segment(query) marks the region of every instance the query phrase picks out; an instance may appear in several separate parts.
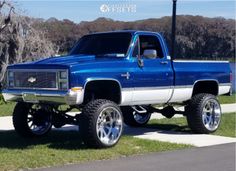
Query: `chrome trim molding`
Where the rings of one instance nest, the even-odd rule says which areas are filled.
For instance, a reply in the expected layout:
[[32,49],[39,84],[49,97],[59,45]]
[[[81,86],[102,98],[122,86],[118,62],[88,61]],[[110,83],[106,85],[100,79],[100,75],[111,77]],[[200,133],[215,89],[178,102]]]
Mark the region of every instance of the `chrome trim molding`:
[[184,85],[180,86],[167,86],[153,87],[138,87],[126,88],[122,88],[122,91],[128,91],[143,90],[156,90],[161,89],[159,90],[163,89],[167,89],[180,88],[191,88],[194,86],[190,85]]
[[[123,88],[121,90],[121,100],[120,105],[134,105],[155,104],[173,102],[180,102],[188,100],[192,97],[193,85],[186,85],[184,86],[174,86],[152,87],[145,87]],[[2,91],[5,101],[29,102],[34,103],[49,103],[62,104],[75,105],[82,104],[84,99],[85,89],[83,89],[76,91],[69,90],[67,91],[61,91],[39,90],[26,90],[10,89],[6,89]],[[231,83],[219,83],[219,95],[225,94],[229,92],[231,88]],[[102,80],[107,81],[105,80],[116,81],[119,85],[121,89],[120,83],[116,80],[110,79],[103,80],[105,79],[93,79],[88,81],[87,81],[85,85],[89,82],[92,81]],[[35,96],[32,101],[23,98],[26,95],[31,95]]]
[[232,83],[219,83],[219,86],[232,86]]
[[183,62],[186,63],[190,62],[195,63],[229,63],[229,61],[220,61],[206,60],[173,60],[173,62],[178,62],[179,63]]

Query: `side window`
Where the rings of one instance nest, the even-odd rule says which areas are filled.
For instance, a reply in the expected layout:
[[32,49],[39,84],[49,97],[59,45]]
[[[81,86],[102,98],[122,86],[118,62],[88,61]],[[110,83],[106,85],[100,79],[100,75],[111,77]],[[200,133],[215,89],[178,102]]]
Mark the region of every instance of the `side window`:
[[[159,43],[159,39],[155,36],[149,35],[141,35],[140,37],[139,35],[140,49],[140,54],[141,56],[145,56],[145,58],[149,59],[162,58],[164,57],[160,42]],[[145,54],[144,55],[144,50],[147,53]]]

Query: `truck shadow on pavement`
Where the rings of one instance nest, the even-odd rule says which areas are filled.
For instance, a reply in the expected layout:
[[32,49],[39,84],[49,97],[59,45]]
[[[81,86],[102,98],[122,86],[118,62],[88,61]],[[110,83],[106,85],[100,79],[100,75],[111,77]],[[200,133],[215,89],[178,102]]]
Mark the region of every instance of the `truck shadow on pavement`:
[[71,150],[80,149],[84,149],[89,148],[84,145],[78,132],[79,131],[60,131],[54,130],[52,131],[47,135],[43,137],[31,138],[23,138],[18,135],[17,134],[14,130],[10,131],[0,131],[0,148],[17,149],[21,149],[30,148],[36,145],[47,145],[47,147],[57,149],[64,149]]
[[181,126],[173,124],[149,124],[142,127],[134,128],[135,127],[130,127],[126,126],[124,132],[124,134],[129,135],[135,136],[144,134],[150,132],[156,132],[166,134],[190,134],[192,133],[188,126]]
[[[79,128],[75,127],[71,126],[72,127],[67,127],[57,130],[59,129],[53,129],[50,133],[43,137],[27,138],[20,137],[14,130],[4,131],[0,131],[0,148],[15,149],[23,149],[30,148],[36,145],[45,145],[50,148],[57,149],[77,150],[80,149],[90,149],[83,142],[80,136],[80,135],[79,131],[74,130]],[[140,135],[150,132],[156,132],[166,134],[186,134],[191,133],[190,129],[186,126],[180,126],[172,124],[149,124],[145,126],[137,128],[138,127],[133,127],[125,126],[124,128],[123,135],[133,136]]]

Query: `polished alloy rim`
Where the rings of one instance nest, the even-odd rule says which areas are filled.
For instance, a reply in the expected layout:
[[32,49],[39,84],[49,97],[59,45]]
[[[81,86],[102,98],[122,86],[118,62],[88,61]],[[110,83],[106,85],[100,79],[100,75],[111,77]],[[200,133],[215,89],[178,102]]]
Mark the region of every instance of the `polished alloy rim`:
[[202,120],[204,125],[207,129],[211,131],[215,131],[218,127],[220,123],[221,117],[221,110],[220,105],[216,100],[212,99],[210,100],[208,100],[205,105],[203,109]]
[[98,118],[96,126],[97,135],[99,139],[103,144],[110,145],[114,145],[119,139],[121,135],[123,127],[122,116],[120,111],[113,107],[107,107],[102,110],[99,115]]
[[139,114],[138,112],[134,111],[133,114],[134,118],[137,123],[142,124],[146,123],[150,118],[151,113],[145,113]]
[[39,110],[30,108],[27,118],[27,120],[28,126],[32,133],[36,135],[42,135],[44,134],[51,128],[52,124],[51,119],[51,115],[47,114],[46,111],[38,109]]

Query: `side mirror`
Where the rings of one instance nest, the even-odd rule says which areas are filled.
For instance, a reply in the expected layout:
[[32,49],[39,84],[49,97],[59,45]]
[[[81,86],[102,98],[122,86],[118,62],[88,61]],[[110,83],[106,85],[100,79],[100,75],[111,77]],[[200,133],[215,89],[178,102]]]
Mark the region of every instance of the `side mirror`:
[[142,68],[143,66],[144,68],[144,64],[143,59],[139,58],[138,59],[138,66]]
[[143,56],[150,59],[155,59],[157,56],[157,51],[153,49],[148,49],[144,50]]

